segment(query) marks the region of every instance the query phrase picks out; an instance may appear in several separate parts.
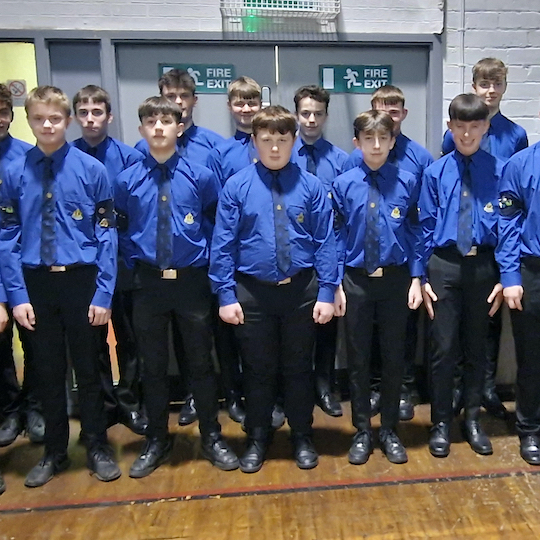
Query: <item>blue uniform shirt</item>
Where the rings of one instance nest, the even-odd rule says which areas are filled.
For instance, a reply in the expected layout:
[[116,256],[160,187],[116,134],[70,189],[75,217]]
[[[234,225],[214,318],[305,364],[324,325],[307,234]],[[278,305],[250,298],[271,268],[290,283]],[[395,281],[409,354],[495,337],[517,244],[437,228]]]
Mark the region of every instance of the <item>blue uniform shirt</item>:
[[[55,178],[53,184],[56,214],[56,259],[54,264],[60,266],[76,264],[97,265],[96,291],[91,303],[96,306],[109,308],[114,290],[117,270],[117,236],[112,213],[112,188],[103,165],[83,152],[66,143],[51,155]],[[43,195],[44,153],[36,146],[12,163],[7,169],[0,196],[3,215],[3,225],[0,231],[0,271],[7,290],[9,302],[13,306],[29,302],[21,266],[36,267],[43,265],[40,255],[41,237],[41,211]]]
[[[209,153],[216,146],[225,140],[224,138],[211,130],[199,126],[193,125],[178,138],[177,145],[177,149],[180,156],[191,162],[202,165],[206,165]],[[135,145],[135,149],[142,153],[146,156],[149,155],[149,149],[147,141],[142,139]]]
[[[116,139],[107,136],[104,140],[95,147],[96,152],[95,156],[99,161],[105,165],[111,183],[120,172],[126,169],[135,163],[144,159],[144,155],[140,152]],[[92,148],[82,137],[70,143],[74,146],[86,153],[91,153]]]
[[258,155],[252,141],[251,135],[237,130],[234,136],[217,145],[209,154],[206,166],[212,170],[222,185],[234,174],[251,164],[258,162]]
[[[5,171],[10,163],[15,159],[24,154],[33,147],[32,145],[21,140],[14,138],[8,133],[4,139],[0,140],[0,181],[2,181],[4,177]],[[0,282],[0,302],[7,302],[7,296],[2,282]]]
[[[523,128],[498,112],[492,117],[487,135],[489,142],[490,153],[502,161],[508,160],[511,156],[520,151],[528,146],[527,134]],[[456,149],[451,131],[447,130],[444,135],[442,146],[442,153],[447,154]]]
[[[220,185],[214,175],[206,168],[187,161],[175,153],[166,163],[171,179],[171,215],[172,253],[171,268],[181,268],[189,266],[202,267],[208,265],[209,245]],[[145,159],[122,172],[114,181],[115,204],[119,217],[119,227],[120,249],[128,267],[133,267],[137,260],[158,267],[157,256],[158,192],[161,172],[155,159],[149,154]],[[122,226],[123,217],[127,218],[127,227]]]
[[[414,174],[420,180],[425,169],[433,162],[433,158],[427,150],[419,144],[400,133],[396,138],[394,149],[390,152],[389,160],[399,168]],[[359,165],[362,161],[362,153],[357,147],[350,155],[343,169],[348,170]],[[393,161],[392,156],[396,156]]]
[[506,164],[503,171],[500,187],[499,241],[496,253],[496,257],[501,273],[501,282],[504,287],[521,285],[521,277],[520,264],[521,258],[529,256],[540,257],[540,142],[514,155]]
[[[457,244],[458,224],[462,183],[461,176],[465,166],[464,157],[456,150],[434,162],[424,173],[418,206],[424,241],[424,270],[426,269],[429,258],[435,248],[453,246]],[[483,150],[479,150],[471,156],[470,170],[472,194],[474,198],[472,222],[473,246],[497,246],[498,197],[500,180],[503,162]]]
[[331,217],[332,211],[330,200],[321,183],[312,175],[302,170],[296,164],[288,163],[279,173],[289,220],[288,228],[291,254],[291,266],[286,275],[278,269],[276,251],[273,204],[271,189],[272,172],[259,162],[250,166],[235,174],[226,182],[220,197],[212,242],[210,272],[214,292],[218,294],[220,306],[237,303],[236,293],[235,270],[269,282],[278,282],[306,268],[315,267],[319,281],[318,301],[333,302],[335,290],[338,283],[337,255]]
[[[419,225],[416,205],[419,193],[419,181],[413,174],[398,168],[387,161],[378,171],[377,183],[379,192],[380,267],[408,264],[411,276],[415,277],[422,275],[421,260],[421,233]],[[338,230],[340,258],[340,272],[343,276],[344,266],[364,268],[364,240],[366,232],[366,217],[368,200],[370,168],[362,161],[359,167],[349,170],[335,179],[333,187],[333,195],[336,211],[342,222]]]
[[[313,152],[317,170],[316,176],[322,181],[328,192],[332,192],[332,183],[334,179],[345,171],[345,163],[348,159],[347,153],[323,138],[319,138],[313,145]],[[298,164],[304,170],[308,171],[307,162],[307,154],[305,142],[299,137],[297,137],[293,149],[291,161]]]

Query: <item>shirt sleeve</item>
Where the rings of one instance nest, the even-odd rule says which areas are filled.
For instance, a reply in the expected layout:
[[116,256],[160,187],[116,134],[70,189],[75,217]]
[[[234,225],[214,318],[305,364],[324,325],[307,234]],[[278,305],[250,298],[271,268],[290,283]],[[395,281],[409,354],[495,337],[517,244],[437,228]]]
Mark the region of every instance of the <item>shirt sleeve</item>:
[[421,275],[425,279],[427,275],[427,265],[434,248],[433,243],[433,239],[437,218],[438,206],[437,179],[429,173],[429,168],[423,175],[422,179],[418,204],[419,214],[423,244],[421,261],[422,261]]
[[495,255],[501,274],[501,284],[506,287],[521,285],[520,257],[521,253],[521,234],[525,215],[524,208],[524,195],[521,188],[520,181],[522,173],[521,163],[512,159],[504,166],[500,189],[499,213],[498,222],[498,243]]
[[214,148],[209,154],[207,160],[206,166],[212,171],[217,179],[221,183],[219,184],[224,185],[223,172],[221,164],[221,156],[217,149]]
[[454,141],[453,136],[450,130],[447,130],[444,135],[443,137],[442,146],[442,155],[445,155],[451,152],[455,149],[455,145]]
[[520,132],[515,151],[514,153],[516,153],[528,147],[528,140],[526,131],[523,129],[521,129]]
[[228,189],[229,183],[227,183],[219,198],[216,214],[216,222],[213,233],[210,254],[210,262],[209,275],[214,293],[218,295],[219,306],[225,306],[237,303],[235,273],[238,248],[238,239],[240,220],[240,206]]
[[113,190],[103,167],[96,171],[97,178],[96,205],[97,211],[94,228],[98,245],[96,263],[98,270],[96,281],[96,291],[92,300],[91,305],[110,309],[115,288],[117,273],[118,239],[116,228],[114,224],[113,207]]
[[346,219],[344,211],[342,195],[338,183],[334,181],[333,186],[332,197],[335,216],[334,220],[335,224],[336,248],[338,261],[338,274],[341,281],[344,275],[344,270],[346,251],[346,239],[347,235],[346,230]]
[[117,177],[113,182],[114,200],[118,238],[119,252],[128,268],[134,268],[134,263],[133,257],[134,251],[134,247],[129,232],[129,221],[128,204],[129,194],[123,173]]
[[420,191],[420,180],[416,179],[411,192],[410,203],[406,223],[407,242],[409,251],[408,256],[408,264],[411,277],[422,277],[424,274],[423,260],[424,242],[422,231],[422,227],[420,223],[418,207],[418,202]]
[[199,195],[202,202],[203,216],[203,230],[210,246],[215,220],[216,211],[220,190],[221,192],[221,185],[215,175],[208,169],[201,177],[199,185]]

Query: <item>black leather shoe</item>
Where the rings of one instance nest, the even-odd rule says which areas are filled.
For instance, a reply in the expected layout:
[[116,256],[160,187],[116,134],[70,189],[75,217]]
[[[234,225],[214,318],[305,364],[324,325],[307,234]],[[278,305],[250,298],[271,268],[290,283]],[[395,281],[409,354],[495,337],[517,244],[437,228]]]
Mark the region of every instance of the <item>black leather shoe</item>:
[[239,460],[239,466],[241,471],[245,473],[254,473],[259,471],[262,467],[268,446],[268,438],[256,438],[249,436],[247,440],[246,450]]
[[414,419],[414,406],[412,402],[411,395],[408,393],[402,393],[400,398],[399,409],[399,421],[408,421]]
[[245,416],[246,414],[244,405],[240,397],[236,397],[228,400],[227,403],[227,408],[229,416],[234,422],[241,423],[245,420]]
[[370,399],[371,417],[376,416],[380,411],[380,405],[381,397],[380,392],[373,390],[371,392]]
[[468,420],[462,424],[462,430],[464,438],[475,452],[481,455],[491,455],[493,451],[492,445],[488,437],[481,427],[478,421]]
[[318,464],[318,454],[313,444],[312,439],[310,436],[302,434],[292,434],[291,439],[293,447],[293,453],[297,466],[301,469],[310,469],[315,468]]
[[97,479],[104,482],[109,482],[118,479],[121,475],[121,471],[115,459],[113,450],[108,443],[102,443],[100,444],[94,444],[87,452],[87,466]]
[[447,457],[450,452],[450,425],[444,422],[440,422],[431,427],[429,441],[429,452],[435,457]]
[[229,446],[220,433],[212,433],[202,441],[201,450],[203,457],[209,460],[216,467],[224,471],[229,471],[237,469],[239,466],[239,461],[237,456]]
[[148,476],[158,468],[162,464],[169,459],[172,449],[172,441],[170,437],[168,437],[164,440],[159,440],[156,438],[147,439],[141,453],[132,465],[129,472],[129,476],[133,478],[142,478]]
[[360,465],[365,463],[368,461],[369,457],[373,451],[373,445],[371,433],[367,431],[358,431],[353,438],[353,442],[349,450],[348,457],[349,463],[356,465]]
[[540,465],[540,436],[532,434],[520,438],[520,454],[523,459],[529,464],[534,465]]
[[2,475],[0,473],[0,495],[5,492],[6,489],[6,485]]
[[14,442],[17,437],[22,431],[23,428],[21,420],[18,414],[11,414],[6,418],[0,426],[0,447],[8,446]]
[[26,432],[31,442],[37,444],[43,443],[45,434],[45,421],[41,413],[35,410],[31,410],[27,412],[26,419]]
[[341,417],[343,414],[342,408],[340,403],[331,392],[327,392],[318,396],[317,397],[317,403],[322,410],[328,415],[334,417]]
[[121,415],[120,418],[121,423],[130,429],[134,433],[138,435],[145,435],[148,425],[148,420],[146,416],[138,411],[127,411]]
[[284,425],[285,421],[285,414],[283,409],[281,405],[275,404],[272,412],[272,416],[271,425],[274,430],[276,430],[280,428]]
[[186,399],[185,403],[181,407],[178,420],[178,425],[185,426],[189,425],[197,420],[197,412],[195,406],[193,395],[190,394]]
[[454,388],[453,395],[453,400],[452,405],[454,416],[458,417],[464,407],[464,395],[463,388],[460,384]]
[[409,460],[405,448],[397,435],[393,430],[381,428],[379,435],[379,439],[382,451],[390,462],[396,464],[404,464]]
[[483,396],[482,404],[488,414],[500,419],[506,419],[508,416],[508,412],[498,396],[495,391],[486,391]]
[[39,487],[47,483],[57,474],[67,469],[70,465],[70,461],[65,452],[60,454],[46,454],[37,465],[32,468],[25,479],[25,486],[30,488]]

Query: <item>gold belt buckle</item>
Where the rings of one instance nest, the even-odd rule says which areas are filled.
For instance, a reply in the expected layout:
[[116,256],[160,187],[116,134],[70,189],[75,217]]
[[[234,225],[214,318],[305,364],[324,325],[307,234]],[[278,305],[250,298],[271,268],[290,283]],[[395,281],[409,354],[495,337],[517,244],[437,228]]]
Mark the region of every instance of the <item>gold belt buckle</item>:
[[368,273],[368,277],[375,277],[373,278],[383,277],[383,269],[382,267],[378,267],[373,273],[369,274]]
[[288,284],[292,282],[292,278],[290,277],[286,278],[285,279],[278,282],[277,283],[278,286],[283,285],[284,285]]
[[54,266],[50,266],[49,271],[52,272],[65,272],[66,270],[66,266],[58,266],[52,265]]
[[175,269],[163,269],[161,275],[162,279],[173,280],[177,279],[177,270]]
[[478,253],[478,247],[476,246],[472,246],[471,249],[465,256],[476,256]]

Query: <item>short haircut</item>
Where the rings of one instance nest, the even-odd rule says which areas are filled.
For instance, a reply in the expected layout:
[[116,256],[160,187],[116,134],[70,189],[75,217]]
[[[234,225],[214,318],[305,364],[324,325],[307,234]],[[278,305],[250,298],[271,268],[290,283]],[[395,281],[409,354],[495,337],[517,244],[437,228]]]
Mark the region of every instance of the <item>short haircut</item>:
[[312,99],[318,102],[324,103],[326,112],[327,112],[330,100],[330,95],[327,90],[315,85],[301,86],[295,93],[294,100],[296,112],[298,112],[301,100],[307,97]]
[[194,95],[196,90],[196,85],[192,76],[185,70],[175,69],[171,69],[162,75],[158,81],[159,90],[162,95],[164,87],[185,89],[189,91]]
[[375,134],[388,133],[393,136],[394,126],[394,122],[390,115],[387,112],[379,110],[369,110],[358,115],[355,119],[353,124],[354,128],[354,134],[355,138],[358,138],[361,132],[368,134]]
[[290,111],[283,107],[278,105],[279,106],[270,106],[256,113],[253,118],[252,125],[253,135],[257,136],[258,132],[266,129],[273,133],[278,132],[283,135],[289,133],[295,135],[297,128],[296,118]]
[[68,117],[71,115],[71,108],[69,99],[65,93],[60,89],[58,87],[45,85],[37,87],[30,91],[25,101],[25,110],[28,116],[29,112],[29,109],[34,105],[38,103],[43,103],[47,105],[55,105],[62,109]]
[[234,98],[247,99],[261,99],[261,86],[253,79],[246,76],[241,76],[229,84],[227,93],[229,102]]
[[374,107],[376,103],[381,103],[384,105],[401,105],[403,108],[405,105],[405,97],[401,89],[393,85],[385,85],[380,87],[372,94],[371,101],[371,106]]
[[87,104],[90,100],[96,103],[101,103],[105,104],[106,112],[109,116],[111,112],[111,100],[107,91],[96,85],[87,85],[78,91],[73,98],[73,109],[76,114],[77,110],[77,105],[81,104]]
[[153,96],[146,99],[138,108],[138,115],[141,122],[146,118],[152,117],[158,115],[172,115],[178,124],[182,122],[182,111],[178,104],[170,101],[163,96]]
[[475,94],[468,93],[466,94],[461,94],[455,97],[450,104],[449,109],[449,114],[450,120],[454,120],[466,122],[485,120],[487,120],[489,116],[489,108],[481,98]]
[[484,58],[477,62],[472,68],[473,82],[475,84],[481,80],[486,80],[500,82],[504,82],[506,81],[508,69],[500,59],[490,57],[488,58]]
[[6,85],[2,84],[0,84],[0,102],[2,102],[6,104],[9,108],[10,109],[12,114],[13,114],[13,100],[12,95],[9,89]]

